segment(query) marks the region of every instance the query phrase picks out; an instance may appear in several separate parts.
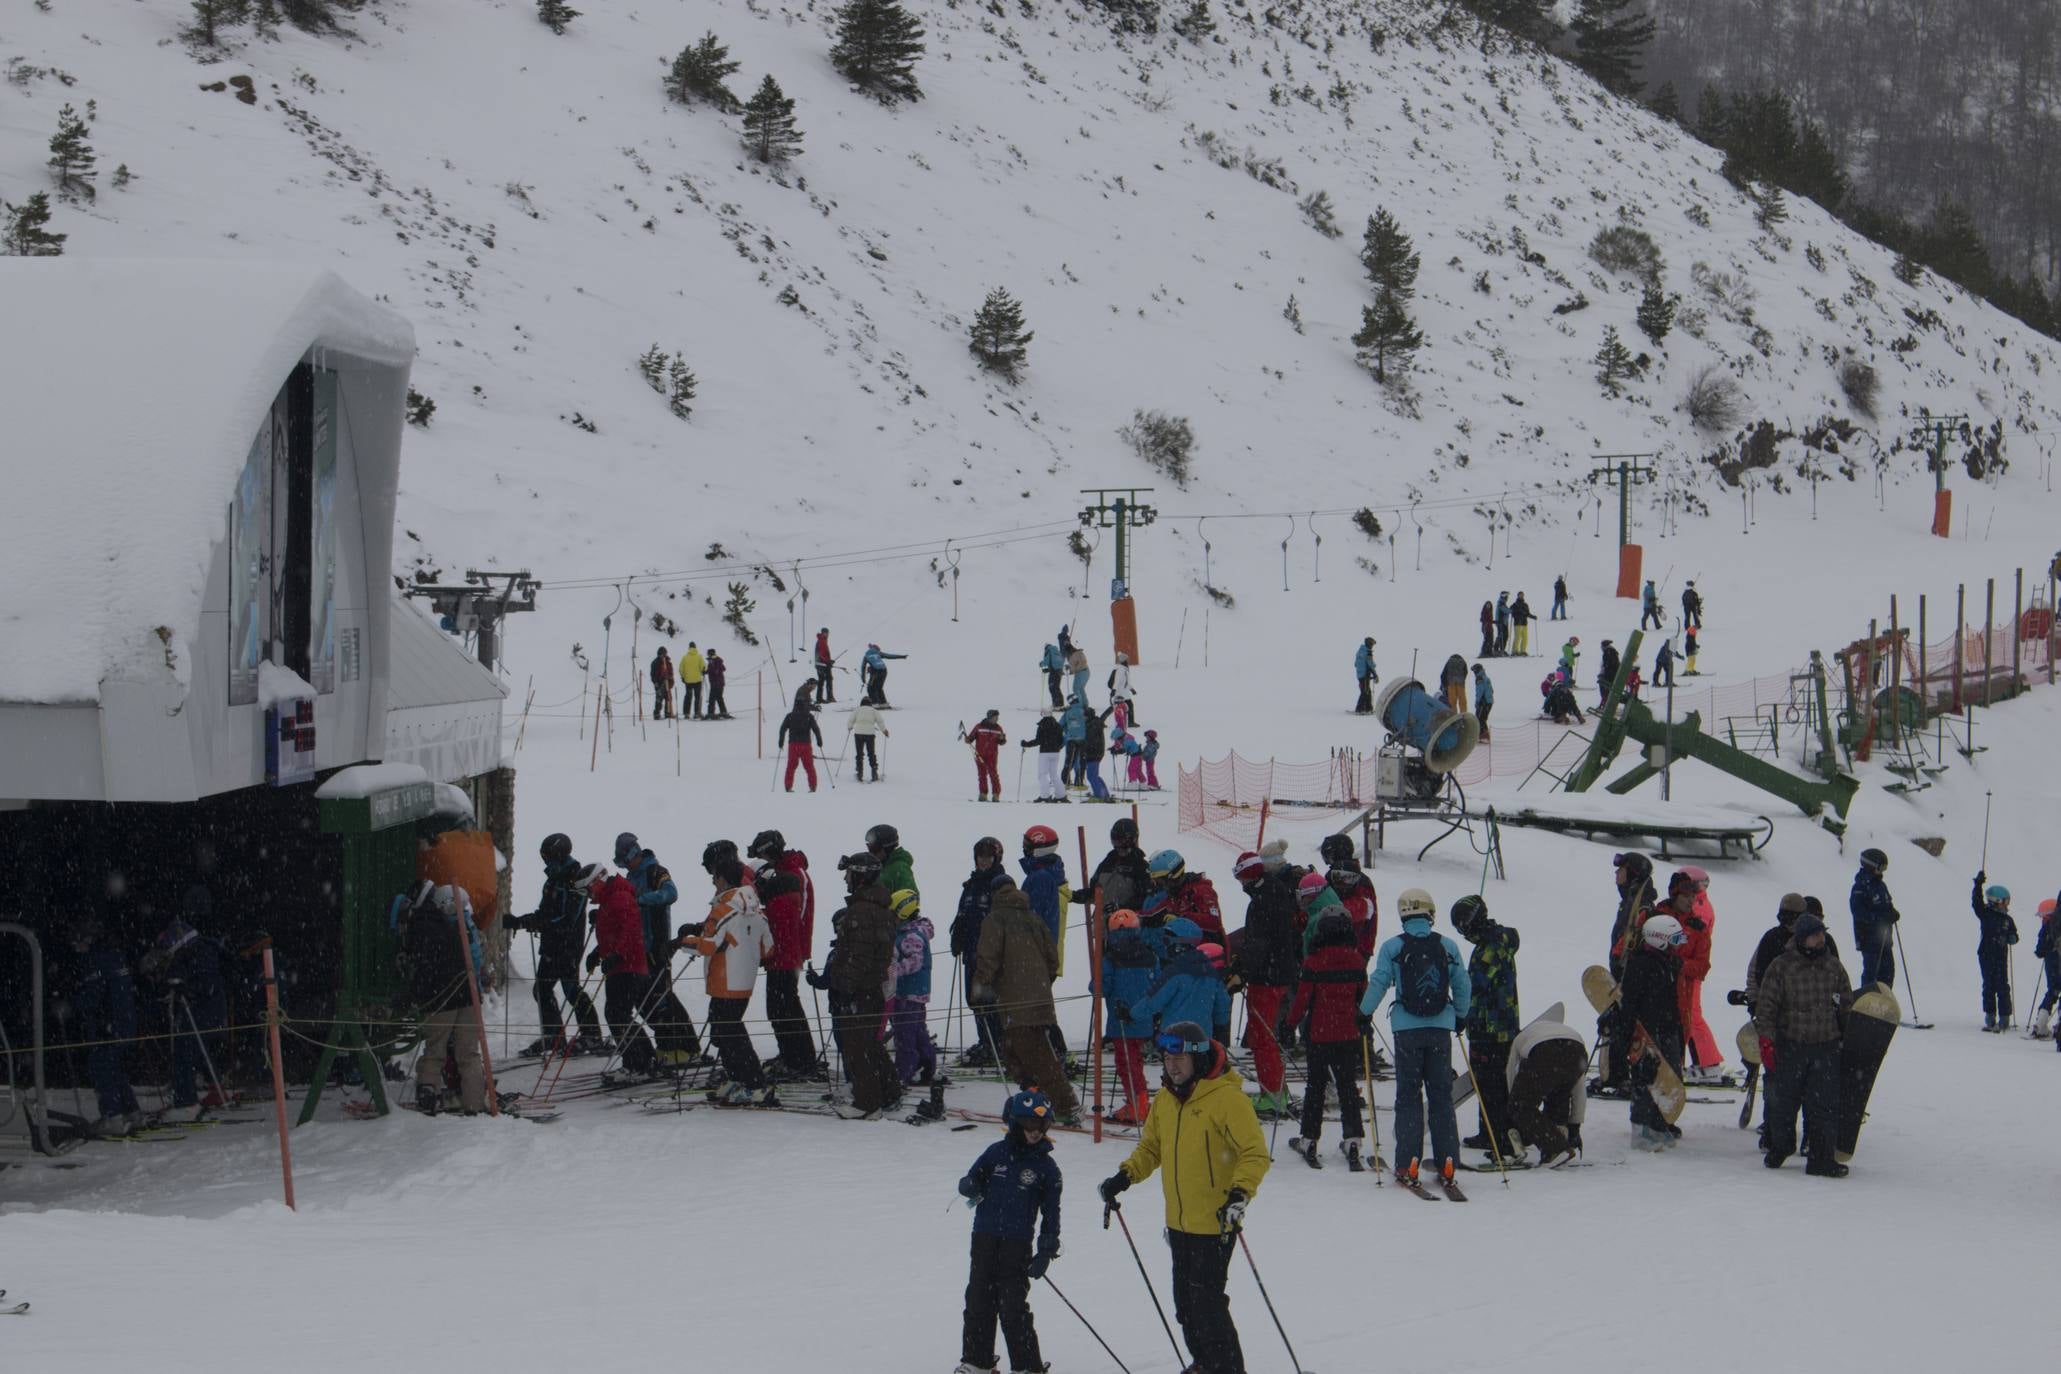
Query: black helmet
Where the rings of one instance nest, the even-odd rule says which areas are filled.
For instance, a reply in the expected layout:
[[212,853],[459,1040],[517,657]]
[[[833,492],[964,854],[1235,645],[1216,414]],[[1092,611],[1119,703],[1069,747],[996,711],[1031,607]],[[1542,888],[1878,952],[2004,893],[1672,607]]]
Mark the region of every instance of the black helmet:
[[892,851],[900,845],[899,832],[894,826],[885,823],[872,826],[865,834],[865,845],[868,850]]
[[616,836],[614,855],[617,866],[627,869],[642,851],[638,838],[634,833],[625,831]]
[[861,852],[842,857],[839,861],[839,868],[846,876],[848,886],[853,889],[873,884],[879,880],[882,868],[880,859],[871,853]]
[[546,837],[540,847],[540,856],[547,865],[554,865],[563,862],[572,856],[573,845],[568,835],[558,831]]
[[1651,879],[1653,868],[1650,857],[1639,851],[1627,851],[1614,856],[1614,866],[1626,869],[1629,873],[1633,882],[1642,882]]
[[1339,866],[1355,858],[1355,848],[1351,838],[1342,833],[1328,835],[1320,842],[1319,851],[1327,866]]
[[738,850],[734,842],[727,839],[720,839],[706,844],[701,861],[704,870],[712,874],[731,871],[739,866]]
[[1121,817],[1112,824],[1109,834],[1111,843],[1116,846],[1137,845],[1139,838],[1139,830],[1136,821],[1129,817]]
[[786,848],[782,834],[776,830],[763,830],[754,837],[745,852],[751,858],[771,861],[776,859],[785,853]]
[[1468,895],[1456,901],[1450,909],[1449,915],[1452,926],[1465,936],[1481,921],[1487,918],[1488,911],[1485,901],[1479,895]]
[[1886,870],[1888,860],[1885,852],[1878,848],[1869,848],[1863,850],[1859,857],[1860,864],[1878,874]]
[[972,855],[977,863],[984,854],[998,863],[1002,861],[1004,853],[1002,842],[998,838],[991,836],[985,836],[975,842]]

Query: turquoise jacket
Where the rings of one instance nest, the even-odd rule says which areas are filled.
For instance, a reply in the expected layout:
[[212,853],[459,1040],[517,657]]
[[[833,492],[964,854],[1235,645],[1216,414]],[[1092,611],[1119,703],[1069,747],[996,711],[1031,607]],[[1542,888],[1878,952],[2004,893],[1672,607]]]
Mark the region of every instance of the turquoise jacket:
[[[1452,1031],[1469,1012],[1471,1004],[1471,979],[1457,947],[1450,938],[1439,936],[1447,961],[1448,1005],[1433,1017],[1419,1017],[1405,1010],[1399,1002],[1390,1008],[1391,1028],[1396,1031],[1434,1028]],[[1377,952],[1366,991],[1360,1003],[1360,1014],[1371,1016],[1397,979],[1402,948],[1402,936],[1388,938]],[[1403,929],[1406,934],[1420,936],[1432,933],[1430,919],[1417,914],[1404,920]]]

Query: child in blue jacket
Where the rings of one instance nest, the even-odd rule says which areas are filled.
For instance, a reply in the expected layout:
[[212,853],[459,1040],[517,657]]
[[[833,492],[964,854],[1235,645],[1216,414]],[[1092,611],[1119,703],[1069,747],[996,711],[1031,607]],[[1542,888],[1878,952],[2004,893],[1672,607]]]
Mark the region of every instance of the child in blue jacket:
[[1105,1035],[1110,1040],[1117,1071],[1125,1093],[1126,1103],[1108,1119],[1120,1124],[1142,1124],[1149,1108],[1149,1092],[1143,1063],[1154,1028],[1150,1020],[1136,1010],[1149,997],[1159,969],[1159,957],[1153,941],[1147,938],[1136,912],[1126,909],[1110,913],[1104,944],[1101,988],[1107,1005]]
[[1028,1300],[1029,1284],[1042,1277],[1060,1250],[1061,1173],[1053,1158],[1048,1130],[1054,1118],[1052,1104],[1042,1092],[1026,1091],[1012,1095],[1004,1108],[1007,1136],[986,1149],[957,1186],[975,1212],[962,1329],[962,1360],[954,1374],[988,1374],[995,1369],[996,1328],[998,1320],[1014,1371],[1045,1370]]
[[[1200,929],[1183,917],[1167,922],[1168,933],[1174,934],[1158,982],[1142,1004],[1129,1008],[1127,1014],[1149,1022],[1156,1028],[1185,1021],[1227,1032],[1230,1020],[1229,998],[1222,973],[1192,941],[1201,935]],[[1175,932],[1175,926],[1185,926],[1194,936]]]

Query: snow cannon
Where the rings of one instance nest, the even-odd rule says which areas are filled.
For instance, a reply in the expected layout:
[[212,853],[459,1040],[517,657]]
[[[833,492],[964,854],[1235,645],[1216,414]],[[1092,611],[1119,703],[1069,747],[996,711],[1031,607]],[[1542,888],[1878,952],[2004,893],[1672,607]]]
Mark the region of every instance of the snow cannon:
[[1376,716],[1388,730],[1392,739],[1421,753],[1426,771],[1442,776],[1456,769],[1471,753],[1479,741],[1479,723],[1472,714],[1455,711],[1411,677],[1391,681],[1376,700]]

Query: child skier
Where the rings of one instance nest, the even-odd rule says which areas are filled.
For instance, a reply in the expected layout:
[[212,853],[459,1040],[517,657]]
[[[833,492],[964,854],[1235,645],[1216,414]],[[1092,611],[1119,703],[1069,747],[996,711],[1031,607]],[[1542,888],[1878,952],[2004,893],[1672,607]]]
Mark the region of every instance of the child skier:
[[2061,925],[2056,922],[2056,899],[2045,899],[2038,906],[2040,925],[2033,952],[2042,962],[2046,989],[2039,1004],[2032,1034],[2038,1038],[2046,1038],[2050,1033],[2050,1015],[2057,1001],[2061,999],[2061,988],[2057,988],[2057,979],[2061,979],[2061,940],[2057,940],[2057,932],[2061,932]]
[[1230,1017],[1229,997],[1221,974],[1197,947],[1203,933],[1188,919],[1176,916],[1167,921],[1168,949],[1157,983],[1140,1005],[1119,1007],[1119,1016],[1128,1021],[1136,1018],[1159,1028],[1185,1021],[1213,1028],[1228,1026]]
[[1149,790],[1160,790],[1156,770],[1156,758],[1160,747],[1157,729],[1146,729],[1144,733],[1144,743],[1141,747],[1136,761],[1142,772],[1145,787]]
[[1411,888],[1400,895],[1397,906],[1404,932],[1383,943],[1359,1008],[1362,1015],[1370,1018],[1392,987],[1397,995],[1391,1014],[1397,1075],[1395,1172],[1398,1180],[1410,1186],[1419,1182],[1419,1158],[1427,1114],[1440,1181],[1451,1184],[1460,1146],[1452,1097],[1451,1034],[1471,1008],[1471,983],[1454,942],[1431,931],[1436,907],[1427,891]]
[[2009,914],[2010,892],[2001,884],[1985,887],[1986,873],[1977,872],[1970,901],[1981,928],[1977,952],[1982,984],[1982,996],[1986,1031],[2000,1033],[2010,1028],[2012,1021],[2012,993],[2008,971],[2008,949],[2018,943],[2018,928]]
[[1113,1123],[1134,1125],[1144,1122],[1151,1101],[1144,1071],[1144,1055],[1154,1029],[1148,1017],[1140,1015],[1136,1009],[1147,1000],[1160,965],[1152,944],[1143,936],[1139,914],[1125,907],[1109,914],[1103,950],[1103,993],[1108,1002],[1104,1036],[1110,1040],[1116,1068],[1126,1101],[1109,1119]]
[[1041,1374],[1045,1369],[1028,1300],[1029,1289],[1060,1253],[1060,1211],[1062,1179],[1048,1135],[1054,1112],[1049,1099],[1039,1091],[1012,1094],[1005,1106],[1006,1138],[986,1148],[957,1186],[975,1212],[962,1330],[962,1357],[953,1374],[995,1374],[996,1327],[1000,1325],[1013,1370],[1020,1374]]
[[892,894],[889,902],[897,921],[893,961],[890,971],[896,982],[889,1008],[894,1040],[897,1077],[905,1088],[916,1082],[928,1086],[936,1076],[936,1050],[927,1028],[927,1009],[930,998],[933,926],[921,913],[918,893],[901,889]]
[[1366,961],[1357,948],[1351,921],[1342,909],[1334,908],[1316,921],[1311,951],[1302,962],[1298,987],[1277,1028],[1277,1038],[1285,1045],[1306,1013],[1310,1016],[1308,1079],[1302,1106],[1301,1135],[1290,1144],[1312,1168],[1321,1168],[1318,1143],[1324,1118],[1327,1077],[1336,1087],[1341,1110],[1342,1144],[1352,1171],[1361,1170],[1361,1109],[1357,1081],[1363,1062],[1357,1005],[1367,983]]
[[1465,1020],[1467,1061],[1476,1086],[1479,1126],[1477,1133],[1462,1142],[1465,1148],[1503,1153],[1510,1124],[1506,1072],[1512,1044],[1520,1026],[1516,957],[1520,942],[1519,931],[1492,920],[1481,896],[1465,896],[1449,909],[1452,926],[1473,946],[1468,965],[1471,991],[1470,1008]]

